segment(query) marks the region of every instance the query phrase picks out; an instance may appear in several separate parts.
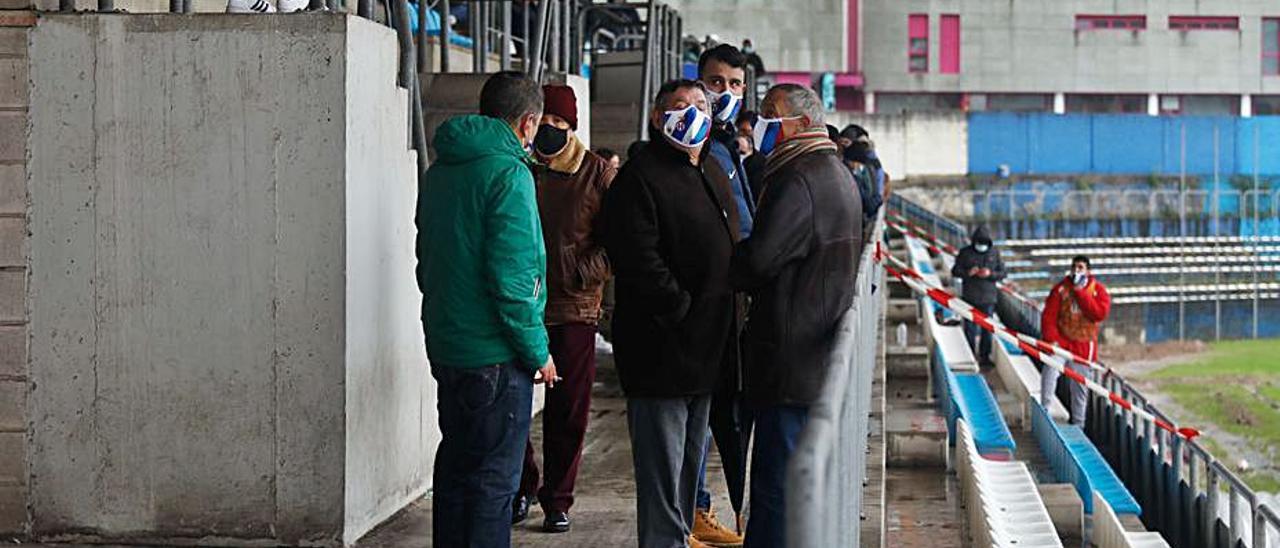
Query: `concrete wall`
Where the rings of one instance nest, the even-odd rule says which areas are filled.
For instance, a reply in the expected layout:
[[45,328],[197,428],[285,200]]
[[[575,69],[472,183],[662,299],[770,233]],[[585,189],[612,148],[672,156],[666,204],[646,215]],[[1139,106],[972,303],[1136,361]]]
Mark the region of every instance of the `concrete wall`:
[[862,125],[870,134],[883,165],[893,179],[900,180],[906,177],[945,175],[960,175],[968,172],[968,123],[964,113],[914,113],[887,115],[872,115],[842,112],[828,113],[828,123],[842,128],[851,123]]
[[[1278,15],[1273,2],[1261,0],[1112,0],[1069,0],[1053,2],[994,2],[986,0],[868,0],[863,5],[863,66],[868,90],[900,92],[1197,93],[1280,93],[1280,76],[1261,77],[1261,17]],[[930,14],[929,73],[917,74],[907,72],[907,18],[910,13]],[[939,74],[940,14],[959,14],[961,19],[961,65],[959,74]],[[1135,14],[1148,16],[1146,31],[1111,30],[1075,31],[1076,14]],[[1166,22],[1169,15],[1240,15],[1240,31],[1170,31]]]
[[386,83],[395,81],[397,61],[395,35],[383,28],[361,22],[350,25],[347,44],[346,149],[346,454],[344,541],[352,542],[415,498],[420,497],[430,484],[434,451],[440,437],[436,416],[436,393],[427,363],[420,314],[421,297],[413,270],[416,229],[413,221],[417,196],[416,164],[412,153],[405,154],[408,91]]
[[[701,38],[713,33],[723,41],[739,46],[745,37],[752,40],[768,71],[824,71],[843,72],[847,66],[846,48],[848,0],[790,0],[783,2],[772,0],[677,0],[670,2],[684,17],[683,32]],[[866,42],[868,48],[877,49],[874,42]]]
[[[42,18],[31,39],[31,373],[30,496],[31,530],[38,536],[74,534],[135,538],[246,538],[333,543],[360,535],[360,529],[423,487],[428,467],[433,407],[416,311],[418,294],[411,278],[412,230],[404,217],[417,183],[410,177],[403,93],[394,87],[392,34],[368,22],[330,14],[278,16],[57,15]],[[396,441],[394,460],[368,445]],[[366,115],[395,118],[351,122]],[[369,104],[373,97],[399,104]]]

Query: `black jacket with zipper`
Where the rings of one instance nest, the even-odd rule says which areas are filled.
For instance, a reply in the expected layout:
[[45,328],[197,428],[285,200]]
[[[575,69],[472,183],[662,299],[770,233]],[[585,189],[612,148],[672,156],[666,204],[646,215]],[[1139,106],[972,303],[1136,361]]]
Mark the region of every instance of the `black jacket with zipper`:
[[[998,251],[994,248],[991,237],[985,227],[979,226],[973,233],[971,239],[972,243],[959,251],[951,270],[953,277],[962,280],[962,299],[972,305],[989,306],[996,304],[998,297],[997,283],[1006,277],[1006,271]],[[970,276],[969,271],[974,268],[986,268],[992,272],[986,277]],[[986,252],[978,252],[973,244],[984,244],[989,247]]]
[[840,319],[853,302],[858,263],[863,245],[861,198],[851,174],[834,151],[816,151],[798,157],[768,177],[757,208],[756,224],[750,237],[736,247],[730,274],[734,287],[749,292],[753,298],[745,335],[745,387],[748,399],[756,404],[808,406],[818,399],[827,376],[829,358]]
[[615,274],[615,306],[613,324],[614,359],[626,397],[675,397],[710,394],[715,390],[733,321],[734,297],[728,282],[729,263],[736,235],[737,218],[727,177],[716,161],[705,153],[696,167],[689,162],[688,154],[659,137],[648,143],[643,150],[624,165],[606,194],[603,211],[604,243]]

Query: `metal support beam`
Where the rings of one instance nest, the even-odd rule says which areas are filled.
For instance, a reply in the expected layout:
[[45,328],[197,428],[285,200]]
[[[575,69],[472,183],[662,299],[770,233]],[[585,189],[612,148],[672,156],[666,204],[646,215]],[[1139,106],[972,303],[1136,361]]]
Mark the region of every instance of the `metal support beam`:
[[500,66],[502,71],[507,71],[511,69],[511,51],[513,47],[513,42],[511,34],[512,30],[512,9],[511,2],[506,1],[502,1],[500,10],[501,39],[499,43],[500,53]]
[[656,0],[649,0],[648,3],[644,60],[642,64],[642,94],[638,133],[640,139],[645,140],[649,139],[648,130],[649,124],[648,120],[650,111],[652,107],[653,79],[654,75],[653,58],[656,32],[655,17]]
[[[450,72],[450,44],[452,31],[451,24],[451,4],[450,0],[441,0],[440,4],[441,8],[440,17],[441,21],[440,42],[440,73],[446,73]],[[360,0],[370,2],[371,5],[373,0]]]
[[426,0],[418,0],[418,8],[417,12],[418,26],[417,39],[416,46],[418,54],[416,55],[417,65],[417,71],[420,73],[427,71],[430,56],[429,49],[430,49],[427,29],[428,23],[428,8]]
[[527,74],[537,82],[541,82],[546,63],[545,61],[549,30],[551,1],[543,0],[538,3],[538,14],[531,47],[532,55],[527,56],[528,62],[526,69]]

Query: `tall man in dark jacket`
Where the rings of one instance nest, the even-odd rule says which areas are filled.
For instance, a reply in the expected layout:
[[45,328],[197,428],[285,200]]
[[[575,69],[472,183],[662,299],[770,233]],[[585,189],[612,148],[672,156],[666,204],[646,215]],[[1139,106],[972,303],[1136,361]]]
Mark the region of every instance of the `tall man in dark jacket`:
[[849,170],[845,168],[824,126],[822,102],[813,90],[798,85],[784,84],[773,87],[764,99],[755,132],[761,153],[768,154],[765,188],[761,196],[752,236],[736,247],[730,273],[734,287],[752,293],[753,302],[746,330],[746,391],[755,407],[755,436],[752,459],[749,520],[745,544],[749,547],[786,546],[784,490],[787,463],[806,421],[809,407],[817,400],[827,376],[828,361],[840,319],[853,302],[856,271],[862,247],[861,198]]
[[[1007,275],[998,250],[994,248],[992,240],[985,226],[980,226],[972,233],[971,242],[958,253],[951,271],[953,277],[962,281],[962,299],[983,313],[989,315],[993,313],[998,299],[997,283]],[[991,363],[992,334],[982,329],[976,324],[966,320],[964,327],[965,337],[980,363],[986,365]]]
[[545,315],[551,353],[562,379],[556,390],[548,391],[542,416],[544,478],[539,488],[539,471],[532,442],[527,443],[520,490],[513,507],[513,523],[527,518],[530,499],[536,495],[544,510],[543,529],[548,532],[564,532],[570,529],[569,515],[588,421],[595,370],[595,337],[600,316],[603,287],[610,273],[602,244],[598,241],[597,220],[605,192],[616,172],[609,162],[589,150],[577,137],[577,100],[572,88],[565,85],[544,85],[544,112],[532,146],[541,164],[535,168],[538,205],[547,254],[547,300]]
[[652,139],[625,164],[606,195],[603,213],[606,249],[615,273],[614,356],[627,405],[635,472],[639,545],[645,548],[683,548],[688,542],[692,524],[696,484],[707,434],[710,399],[717,382],[733,315],[733,294],[727,279],[736,221],[725,172],[703,152],[711,124],[706,96],[696,81],[678,80],[662,85],[650,117]]

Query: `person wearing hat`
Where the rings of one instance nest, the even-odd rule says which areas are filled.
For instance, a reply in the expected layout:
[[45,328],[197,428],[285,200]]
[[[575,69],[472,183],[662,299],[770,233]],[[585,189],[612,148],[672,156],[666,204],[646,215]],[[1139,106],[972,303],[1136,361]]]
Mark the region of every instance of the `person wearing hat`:
[[573,88],[562,85],[543,86],[544,109],[533,145],[538,206],[547,258],[547,300],[545,318],[552,356],[558,366],[559,382],[555,391],[548,391],[543,416],[543,466],[541,479],[531,440],[527,442],[520,490],[513,503],[513,524],[527,519],[530,501],[536,496],[544,511],[543,529],[548,532],[564,532],[570,529],[569,513],[587,427],[592,387],[595,375],[595,344],[604,285],[611,272],[597,232],[597,219],[604,196],[617,171],[608,161],[589,150],[577,137],[577,102]]

